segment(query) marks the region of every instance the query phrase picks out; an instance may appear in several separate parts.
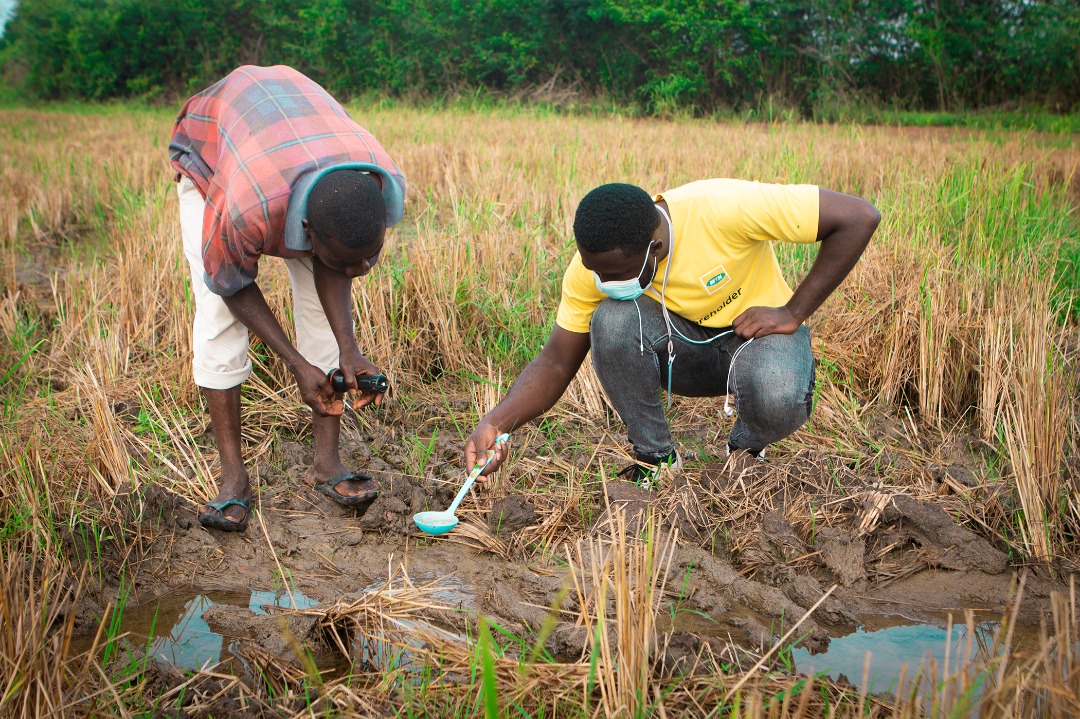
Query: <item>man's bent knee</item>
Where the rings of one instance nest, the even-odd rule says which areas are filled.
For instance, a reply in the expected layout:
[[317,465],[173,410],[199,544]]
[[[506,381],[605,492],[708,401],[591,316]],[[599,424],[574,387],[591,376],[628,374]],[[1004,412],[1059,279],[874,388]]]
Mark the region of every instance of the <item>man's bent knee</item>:
[[642,329],[637,307],[633,301],[610,300],[605,300],[595,309],[590,324],[590,340],[593,351],[621,350],[631,348],[638,351],[642,343]]
[[798,376],[794,373],[785,373],[785,376],[777,377],[775,383],[759,387],[753,402],[754,412],[761,422],[768,425],[772,433],[780,437],[786,437],[798,430],[809,418],[812,411],[813,391],[813,380],[807,385],[805,378]]
[[734,389],[740,417],[770,442],[779,440],[795,432],[809,419],[812,411],[815,382],[815,363],[809,345],[809,334],[803,329],[799,336],[767,337],[756,341],[736,360]]

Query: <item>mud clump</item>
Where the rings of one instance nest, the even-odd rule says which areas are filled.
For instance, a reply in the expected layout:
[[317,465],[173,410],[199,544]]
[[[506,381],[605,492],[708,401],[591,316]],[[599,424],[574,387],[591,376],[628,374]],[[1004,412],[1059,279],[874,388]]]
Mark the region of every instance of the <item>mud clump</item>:
[[654,500],[653,494],[649,491],[637,486],[621,482],[605,483],[605,506],[594,524],[593,531],[597,533],[609,533],[614,531],[616,514],[621,511],[625,519],[628,534],[636,534],[641,528],[646,520],[648,512]]
[[554,657],[574,661],[585,655],[590,645],[592,638],[587,628],[583,626],[564,623],[555,627],[545,646]]
[[412,478],[393,477],[380,479],[382,489],[378,497],[372,502],[359,520],[358,525],[361,530],[393,534],[401,534],[412,535],[418,532],[412,521],[412,516],[417,513],[446,507],[452,499],[449,491]]
[[[802,575],[783,587],[784,594],[795,604],[806,607],[812,607],[823,596],[824,591],[817,579],[807,575]],[[856,617],[844,606],[842,602],[834,597],[828,597],[818,608],[815,613],[815,617],[830,625],[853,628],[857,627],[859,623]]]
[[808,550],[788,520],[779,511],[771,511],[762,516],[761,531],[756,536],[754,542],[739,553],[740,566],[753,570],[753,577],[778,585],[792,581],[796,576],[796,570],[789,563],[808,554]]
[[539,520],[535,506],[527,501],[520,495],[509,495],[494,502],[487,516],[487,525],[491,532],[497,536],[504,534],[511,534],[517,532],[526,527],[538,524]]
[[955,523],[940,506],[924,503],[907,496],[899,495],[892,498],[891,507],[886,512],[886,519],[900,519],[904,530],[919,546],[937,548],[942,552],[937,559],[937,564],[943,568],[958,570],[974,569],[990,574],[1000,574],[1008,568],[1007,555],[991,546],[987,541]]
[[692,542],[702,542],[706,537],[708,524],[702,504],[700,489],[691,482],[685,474],[677,473],[673,479],[662,486],[657,498],[663,520],[664,526],[677,528],[681,536]]
[[807,553],[807,549],[788,520],[779,511],[773,511],[765,514],[762,519],[763,540],[770,553],[781,561],[788,562]]
[[188,530],[196,520],[195,504],[189,500],[173,493],[152,482],[138,488],[129,482],[125,482],[118,489],[112,500],[113,514],[119,521],[132,524],[147,523],[152,528],[173,527],[182,530]]
[[837,578],[840,583],[846,587],[867,578],[864,563],[865,543],[856,533],[838,528],[823,528],[818,534],[817,546],[824,564]]

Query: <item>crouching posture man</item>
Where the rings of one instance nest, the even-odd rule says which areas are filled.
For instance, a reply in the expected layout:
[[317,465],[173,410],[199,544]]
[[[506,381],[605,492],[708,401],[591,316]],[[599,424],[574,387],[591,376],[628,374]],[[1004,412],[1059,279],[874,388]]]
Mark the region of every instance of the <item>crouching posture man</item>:
[[[810,417],[815,365],[806,320],[851,271],[872,236],[881,215],[862,199],[807,185],[774,185],[730,179],[702,180],[652,196],[634,185],[607,183],[584,196],[574,218],[577,251],[565,273],[556,324],[543,350],[523,371],[504,400],[481,420],[466,442],[465,459],[469,467],[502,434],[546,412],[560,398],[591,347],[595,372],[624,423],[638,460],[625,471],[625,477],[649,489],[681,462],[665,413],[661,389],[686,396],[733,396],[738,417],[729,436],[728,450],[762,457],[766,446],[795,432]],[[793,293],[782,276],[772,245],[774,241],[822,244],[811,270]],[[489,473],[506,458],[506,445],[498,445]]]
[[[176,120],[169,148],[172,167],[177,171],[181,227],[196,308],[193,332],[193,377],[205,396],[221,459],[221,479],[217,498],[199,509],[202,525],[225,531],[245,530],[253,497],[241,452],[240,384],[252,373],[247,349],[249,329],[285,361],[312,413],[314,444],[312,479],[317,489],[344,506],[364,505],[376,497],[380,486],[369,475],[348,472],[340,460],[338,444],[343,401],[327,379],[327,372],[340,367],[348,389],[357,389],[357,374],[379,374],[379,369],[361,354],[355,341],[351,308],[351,280],[367,274],[380,259],[386,229],[403,217],[405,178],[375,138],[351,119],[343,108],[320,86],[292,68],[244,66],[188,100]],[[297,344],[293,346],[268,306],[256,280],[261,256],[283,257],[293,289]],[[355,405],[380,402],[382,394],[365,393]]]

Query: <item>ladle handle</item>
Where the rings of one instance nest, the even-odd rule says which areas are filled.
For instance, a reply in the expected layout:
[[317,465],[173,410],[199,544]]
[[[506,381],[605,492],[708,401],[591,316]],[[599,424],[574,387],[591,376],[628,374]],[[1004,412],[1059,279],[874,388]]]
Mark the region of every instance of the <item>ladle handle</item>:
[[[449,514],[454,514],[457,508],[475,481],[491,462],[495,455],[495,449],[488,449],[486,459],[482,464],[478,463],[470,473],[449,507],[446,511]],[[495,438],[495,445],[503,444],[508,441],[509,437],[508,433],[504,433]]]

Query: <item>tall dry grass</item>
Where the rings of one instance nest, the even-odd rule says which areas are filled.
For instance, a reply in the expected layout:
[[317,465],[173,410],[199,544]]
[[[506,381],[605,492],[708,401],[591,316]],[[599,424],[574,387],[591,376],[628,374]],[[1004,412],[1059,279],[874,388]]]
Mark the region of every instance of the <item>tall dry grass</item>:
[[643,523],[641,537],[628,537],[627,519],[623,510],[616,510],[607,520],[601,531],[610,532],[608,539],[580,542],[567,559],[579,608],[578,621],[591,641],[590,653],[600,695],[599,706],[604,716],[618,719],[646,716],[653,701],[650,683],[661,650],[656,624],[677,541],[677,532],[673,530],[663,536],[658,519],[651,517]]
[[1070,483],[1062,472],[1066,434],[1069,430],[1073,390],[1060,353],[1052,338],[1056,335],[1053,312],[1045,301],[1049,279],[1043,278],[1031,286],[1031,292],[1023,298],[1016,314],[1000,313],[1000,323],[1006,339],[997,353],[987,351],[985,355],[991,371],[1004,378],[1007,389],[1001,400],[1005,404],[1003,417],[994,428],[983,428],[988,432],[995,428],[1001,432],[1015,476],[1024,518],[1021,528],[1025,553],[1040,560],[1049,560],[1059,552],[1067,540],[1062,536],[1059,519],[1061,503],[1068,497]]
[[[853,299],[849,308],[825,319],[829,328],[851,322],[843,337],[859,344],[839,351],[865,379],[868,399],[876,388],[877,399],[918,409],[918,417],[940,432],[967,425],[972,433],[1006,457],[1012,473],[1003,478],[1013,482],[1022,510],[1017,527],[1002,527],[1004,533],[1016,532],[1015,546],[1025,555],[1043,561],[1069,553],[1067,535],[1076,531],[1078,517],[1061,511],[1061,502],[1075,489],[1075,478],[1067,473],[1065,445],[1071,431],[1077,377],[1068,369],[1076,348],[1061,345],[1066,335],[1056,301],[1061,292],[1045,262],[1023,254],[1010,260],[1013,275],[1007,282],[976,267],[965,273],[953,267],[924,266],[921,278],[916,274],[918,265],[906,258],[899,265],[907,283],[893,283],[891,308],[875,307],[866,298],[890,270],[877,250],[868,256],[861,271],[840,294]],[[831,337],[825,337],[826,355],[836,346]],[[879,343],[880,353],[871,351]]]
[[20,719],[85,715],[86,707],[108,684],[94,658],[96,644],[83,654],[75,650],[72,640],[76,617],[75,606],[82,588],[82,578],[74,576],[57,558],[56,546],[36,547],[34,538],[26,536],[18,540],[7,542],[0,566],[0,716]]
[[[810,427],[788,445],[809,444],[843,454],[877,441],[871,420],[878,411],[898,408],[918,431],[975,433],[1002,462],[981,480],[1015,499],[1016,511],[990,514],[976,502],[967,510],[981,528],[1026,557],[1044,561],[1075,560],[1080,513],[1075,467],[1062,461],[1076,441],[1075,327],[1066,309],[1076,302],[1075,275],[1066,270],[1080,255],[1074,208],[1080,198],[1080,153],[1071,139],[1012,133],[674,121],[360,107],[353,115],[372,130],[406,170],[410,184],[406,221],[393,230],[380,267],[356,286],[357,338],[366,354],[411,395],[450,391],[466,394],[473,415],[453,418],[466,430],[500,395],[550,331],[562,272],[572,253],[572,218],[578,199],[600,182],[629,181],[657,191],[702,177],[735,176],[774,182],[809,182],[869,198],[884,216],[875,241],[851,277],[809,322],[823,362],[817,411]],[[5,559],[17,552],[12,538],[41,537],[107,520],[109,501],[123,487],[154,483],[195,500],[212,496],[217,457],[200,440],[208,425],[190,376],[190,294],[181,250],[175,193],[164,153],[173,112],[75,113],[0,111],[0,129],[15,141],[0,144],[0,370],[2,381],[0,543]],[[255,375],[244,393],[245,443],[252,463],[267,462],[280,429],[302,427],[307,414],[282,364],[256,346]],[[568,504],[584,497],[579,459],[589,465],[618,450],[622,434],[587,363],[550,419],[609,438],[588,457],[521,461],[515,475],[565,469]],[[277,315],[290,320],[291,304],[284,272],[271,261],[259,279]],[[743,706],[766,715],[781,711],[764,699],[784,681],[756,678],[742,687]],[[583,528],[571,506],[550,512],[544,551]],[[780,247],[782,265],[794,281],[809,266],[812,249]],[[689,402],[677,425],[715,424],[715,416]],[[819,711],[805,693],[792,692],[782,713]],[[559,697],[583,695],[579,667],[555,670],[573,688]],[[621,702],[629,685],[613,673],[608,697]]]

